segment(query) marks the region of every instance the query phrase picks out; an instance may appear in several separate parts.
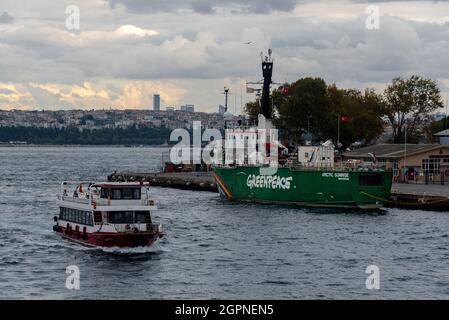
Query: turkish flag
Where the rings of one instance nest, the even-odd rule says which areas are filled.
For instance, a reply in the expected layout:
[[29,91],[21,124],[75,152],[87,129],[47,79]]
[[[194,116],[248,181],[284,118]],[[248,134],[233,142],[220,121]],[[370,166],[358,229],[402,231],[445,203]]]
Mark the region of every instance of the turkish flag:
[[346,123],[344,122],[348,122],[352,119],[348,116],[341,116],[340,119],[341,122]]
[[286,95],[290,94],[290,88],[288,87],[283,87],[282,90],[282,94]]

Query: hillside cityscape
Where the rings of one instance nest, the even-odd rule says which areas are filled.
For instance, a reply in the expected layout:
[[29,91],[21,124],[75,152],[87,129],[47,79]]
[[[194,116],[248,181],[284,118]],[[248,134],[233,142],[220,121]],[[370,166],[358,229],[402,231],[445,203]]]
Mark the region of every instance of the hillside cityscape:
[[[432,143],[439,139],[436,135],[447,129],[448,123],[441,92],[435,80],[414,75],[409,78],[394,78],[382,93],[369,88],[363,90],[340,88],[333,84],[327,84],[323,78],[301,78],[292,83],[285,83],[273,90],[270,106],[274,123],[279,130],[279,137],[284,144],[319,144],[331,139],[338,148],[345,149],[380,143]],[[153,105],[151,109],[120,109],[24,110],[0,110],[0,144],[5,145],[46,144],[59,145],[63,144],[98,145],[167,145],[170,138],[170,133],[175,129],[192,129],[193,121],[200,121],[203,128],[216,129],[221,130],[242,125],[255,124],[262,105],[260,95],[256,91],[255,100],[246,103],[243,109],[244,114],[237,116],[227,111],[227,105],[229,90],[225,87],[226,100],[225,106],[219,105],[215,113],[195,112],[195,106],[191,104],[182,105],[177,109],[172,106],[165,106],[165,110],[161,110],[161,98],[159,94],[152,94]]]
[[[216,113],[194,112],[194,105],[186,105],[177,110],[172,107],[168,107],[161,112],[160,106],[156,106],[151,110],[133,110],[129,109],[123,110],[111,109],[93,110],[34,110],[30,111],[20,110],[0,110],[0,144],[4,145],[44,144],[144,144],[164,144],[169,138],[171,131],[178,128],[191,129],[193,121],[200,121],[202,125],[209,128],[220,129],[224,127],[224,107],[220,105]],[[234,116],[235,121],[242,120],[245,116]],[[101,136],[108,136],[109,138],[98,138]],[[136,139],[137,132],[141,138]],[[114,135],[120,137],[114,139]]]

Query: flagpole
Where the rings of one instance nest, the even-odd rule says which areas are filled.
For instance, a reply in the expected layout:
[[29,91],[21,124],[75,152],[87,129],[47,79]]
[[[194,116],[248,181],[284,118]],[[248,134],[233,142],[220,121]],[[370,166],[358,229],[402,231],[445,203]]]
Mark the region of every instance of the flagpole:
[[337,150],[339,149],[340,139],[340,116],[338,113],[337,117],[338,115],[338,126],[337,141]]

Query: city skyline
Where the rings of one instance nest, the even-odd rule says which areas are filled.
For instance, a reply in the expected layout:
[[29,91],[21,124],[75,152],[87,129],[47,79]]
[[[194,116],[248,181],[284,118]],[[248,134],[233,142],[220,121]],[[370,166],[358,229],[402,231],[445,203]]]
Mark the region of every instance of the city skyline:
[[[96,0],[63,1],[56,3],[47,0],[33,1],[18,1],[4,0],[0,6],[0,48],[2,55],[0,62],[0,109],[141,109],[152,108],[153,93],[160,93],[162,111],[168,106],[194,104],[197,111],[214,112],[224,99],[221,91],[225,85],[233,92],[229,102],[231,112],[239,114],[244,103],[254,99],[254,94],[245,94],[245,81],[258,81],[260,77],[259,54],[271,47],[275,58],[274,82],[290,82],[306,76],[320,77],[343,88],[373,88],[379,91],[394,77],[416,74],[436,79],[444,97],[449,90],[448,50],[449,40],[449,3],[445,1],[412,1],[405,7],[402,1],[298,1],[292,0],[270,1],[173,1],[169,3],[162,1]],[[368,5],[377,5],[380,11],[379,30],[366,29],[367,9]],[[71,4],[80,9],[80,29],[67,30],[66,20],[69,15],[66,11]]]

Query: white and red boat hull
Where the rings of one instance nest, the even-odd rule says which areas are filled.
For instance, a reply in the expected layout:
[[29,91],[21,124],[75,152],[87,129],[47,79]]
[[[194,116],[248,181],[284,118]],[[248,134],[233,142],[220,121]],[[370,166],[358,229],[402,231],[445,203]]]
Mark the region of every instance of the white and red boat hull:
[[112,247],[127,248],[151,246],[157,239],[163,237],[162,224],[152,222],[151,213],[158,209],[149,195],[148,185],[133,182],[123,183],[104,183],[96,184],[90,183],[85,193],[82,182],[73,192],[67,191],[67,182],[62,182],[61,187],[61,193],[59,197],[59,205],[60,209],[59,216],[54,217],[55,224],[53,230],[64,238],[86,246],[95,247]]
[[83,245],[91,247],[114,247],[127,248],[151,246],[156,241],[163,236],[163,232],[147,233],[122,233],[102,232],[88,233],[76,232],[71,229],[68,233],[67,228],[55,226],[54,231],[61,235],[65,239],[76,242]]

